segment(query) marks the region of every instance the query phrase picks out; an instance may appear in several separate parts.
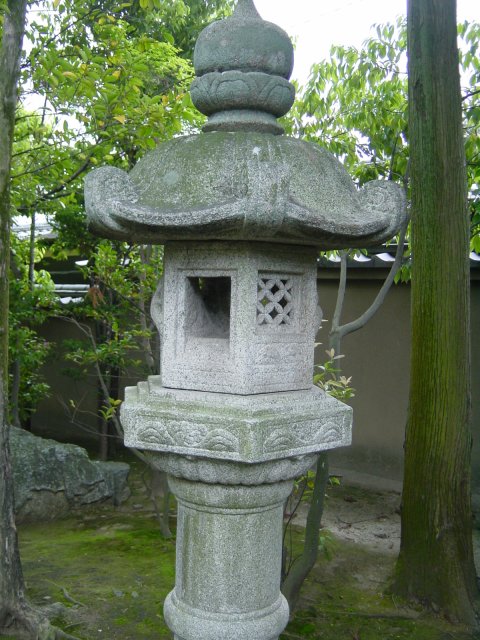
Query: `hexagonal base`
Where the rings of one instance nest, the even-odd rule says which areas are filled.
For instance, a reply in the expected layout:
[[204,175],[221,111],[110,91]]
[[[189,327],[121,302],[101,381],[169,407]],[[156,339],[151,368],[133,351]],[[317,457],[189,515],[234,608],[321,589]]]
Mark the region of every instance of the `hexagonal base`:
[[245,396],[164,388],[158,375],[127,389],[121,412],[126,446],[139,449],[177,453],[183,455],[255,463],[301,455],[350,445],[351,441],[352,409],[316,387],[307,390]]

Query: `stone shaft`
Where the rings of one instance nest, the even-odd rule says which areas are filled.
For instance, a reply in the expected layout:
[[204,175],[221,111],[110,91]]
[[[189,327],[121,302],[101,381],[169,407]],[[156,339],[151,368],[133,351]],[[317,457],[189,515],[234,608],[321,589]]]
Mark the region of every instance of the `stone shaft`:
[[253,486],[206,484],[169,476],[169,484],[178,501],[176,580],[175,588],[167,598],[164,609],[166,621],[178,640],[276,640],[288,621],[288,605],[280,590],[283,507],[293,485],[291,480]]

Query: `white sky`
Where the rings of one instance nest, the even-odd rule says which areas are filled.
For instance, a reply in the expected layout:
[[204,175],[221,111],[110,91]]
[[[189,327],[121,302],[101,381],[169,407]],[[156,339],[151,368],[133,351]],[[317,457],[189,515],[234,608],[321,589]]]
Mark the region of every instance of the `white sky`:
[[[328,57],[330,47],[334,44],[359,46],[373,33],[370,28],[374,24],[381,24],[395,21],[396,17],[406,13],[406,0],[255,0],[256,7],[263,18],[279,25],[296,41],[295,66],[293,77],[302,83],[306,81],[311,65]],[[466,19],[480,21],[480,0],[457,0],[457,23]]]
[[[375,33],[371,30],[372,24],[394,23],[397,17],[406,13],[406,0],[254,0],[257,9],[263,18],[281,26],[296,43],[293,78],[305,85],[312,64],[328,57],[330,48],[332,44],[361,46],[364,40]],[[480,21],[480,0],[457,0],[457,22],[468,20]],[[44,101],[31,95],[27,103],[30,108],[40,108]],[[24,45],[29,46],[26,39]]]

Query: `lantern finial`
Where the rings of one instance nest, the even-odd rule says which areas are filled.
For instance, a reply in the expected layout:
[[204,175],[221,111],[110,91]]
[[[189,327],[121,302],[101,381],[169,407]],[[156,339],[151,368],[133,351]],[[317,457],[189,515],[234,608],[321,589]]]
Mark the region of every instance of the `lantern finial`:
[[261,19],[253,1],[254,0],[238,0],[235,10],[233,15],[238,18],[254,18]]
[[197,77],[192,84],[191,93],[195,106],[210,118],[203,131],[236,131],[240,130],[270,133],[284,133],[282,128],[276,120],[288,112],[294,102],[295,90],[289,80],[293,67],[293,47],[289,37],[280,27],[261,18],[252,0],[239,0],[232,16],[209,25],[199,36],[194,52],[194,64]]

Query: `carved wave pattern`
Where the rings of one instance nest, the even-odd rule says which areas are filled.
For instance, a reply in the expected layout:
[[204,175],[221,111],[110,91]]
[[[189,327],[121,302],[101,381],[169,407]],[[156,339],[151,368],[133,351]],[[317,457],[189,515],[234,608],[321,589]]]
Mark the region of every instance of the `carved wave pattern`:
[[137,437],[140,442],[161,447],[179,447],[187,449],[200,449],[217,452],[234,453],[239,452],[239,440],[235,435],[228,431],[220,428],[210,429],[205,426],[201,426],[193,427],[189,424],[176,424],[169,426],[154,424],[145,425],[143,422],[143,426],[137,430]]
[[286,429],[278,429],[272,432],[266,439],[264,443],[264,453],[270,453],[301,448],[316,444],[321,445],[341,440],[344,432],[344,420],[339,423],[328,421],[323,424],[313,433],[303,436],[301,434],[289,431]]

